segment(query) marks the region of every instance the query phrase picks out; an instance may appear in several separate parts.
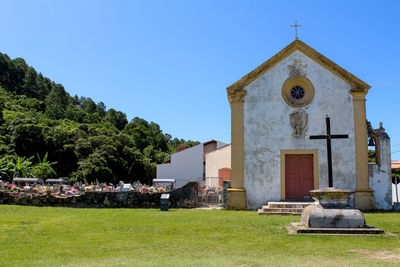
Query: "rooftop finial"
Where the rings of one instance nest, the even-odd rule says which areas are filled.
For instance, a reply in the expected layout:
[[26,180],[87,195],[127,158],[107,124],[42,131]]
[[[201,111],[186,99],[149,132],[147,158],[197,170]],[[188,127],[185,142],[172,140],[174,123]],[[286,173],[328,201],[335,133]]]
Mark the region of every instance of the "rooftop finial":
[[298,27],[302,27],[302,25],[297,24],[297,20],[295,20],[295,24],[294,25],[290,25],[290,27],[294,27],[295,29],[295,40],[298,40],[298,34],[297,33]]

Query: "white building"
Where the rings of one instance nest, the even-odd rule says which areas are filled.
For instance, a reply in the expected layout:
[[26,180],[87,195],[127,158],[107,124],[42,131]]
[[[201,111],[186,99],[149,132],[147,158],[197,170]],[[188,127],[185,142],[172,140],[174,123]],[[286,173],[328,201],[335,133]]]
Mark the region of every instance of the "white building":
[[157,174],[156,172],[157,179],[176,179],[176,186],[179,187],[184,185],[190,181],[205,177],[205,165],[204,154],[212,151],[225,145],[225,143],[214,140],[209,141],[183,150],[171,155],[171,163],[161,164],[157,165]]

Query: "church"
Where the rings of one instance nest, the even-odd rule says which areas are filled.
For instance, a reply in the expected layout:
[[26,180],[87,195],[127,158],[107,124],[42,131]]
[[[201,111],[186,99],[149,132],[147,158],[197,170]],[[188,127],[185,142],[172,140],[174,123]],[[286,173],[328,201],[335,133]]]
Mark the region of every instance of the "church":
[[[329,187],[354,190],[353,204],[355,208],[365,210],[376,209],[391,209],[392,203],[390,157],[390,140],[382,125],[377,129],[373,129],[366,119],[365,99],[370,86],[309,46],[296,37],[294,41],[254,70],[227,88],[228,98],[231,110],[231,186],[228,190],[228,208],[241,210],[258,208],[270,201],[292,201],[311,200],[310,190]],[[368,163],[368,142],[376,148],[376,163]]]

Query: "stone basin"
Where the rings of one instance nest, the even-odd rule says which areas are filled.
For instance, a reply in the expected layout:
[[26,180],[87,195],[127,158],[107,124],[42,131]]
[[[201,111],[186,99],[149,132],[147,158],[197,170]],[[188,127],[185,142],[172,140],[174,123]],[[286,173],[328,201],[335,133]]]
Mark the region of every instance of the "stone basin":
[[310,193],[313,198],[318,200],[320,204],[323,208],[330,209],[345,209],[354,207],[353,203],[351,203],[351,201],[350,196],[356,192],[352,190],[341,189],[333,187],[326,187],[328,188],[323,188],[315,190],[311,190]]

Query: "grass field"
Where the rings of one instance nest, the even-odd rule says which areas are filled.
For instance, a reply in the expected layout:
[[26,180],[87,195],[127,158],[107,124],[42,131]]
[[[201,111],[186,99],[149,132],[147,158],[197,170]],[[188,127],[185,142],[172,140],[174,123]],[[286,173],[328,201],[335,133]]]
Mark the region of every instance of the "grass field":
[[116,265],[139,266],[371,266],[382,265],[391,266],[400,265],[400,213],[365,213],[367,223],[383,229],[398,236],[322,236],[288,235],[285,227],[288,223],[300,220],[299,216],[259,216],[255,211],[193,210],[174,209],[164,213],[154,209],[98,209],[46,208],[1,205],[0,210],[0,266],[39,266],[71,266]]

